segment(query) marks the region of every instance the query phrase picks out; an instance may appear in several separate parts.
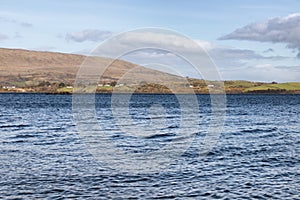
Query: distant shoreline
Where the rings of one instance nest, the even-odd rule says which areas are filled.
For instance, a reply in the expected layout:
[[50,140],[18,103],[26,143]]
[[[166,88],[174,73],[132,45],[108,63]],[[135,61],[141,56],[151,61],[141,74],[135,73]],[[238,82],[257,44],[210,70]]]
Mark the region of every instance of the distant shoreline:
[[[194,95],[192,94],[201,95],[220,95],[224,93],[158,93],[152,92],[154,93],[138,92],[133,93],[125,92],[112,92],[97,92],[95,93],[76,93],[77,94],[108,94],[106,95],[115,94],[125,94],[123,95],[127,94],[154,95],[170,95],[174,94],[179,95]],[[281,93],[271,92],[267,93],[259,92],[247,92],[235,93],[225,92],[226,95],[300,95],[300,93],[292,92]],[[66,92],[25,92],[5,91],[0,91],[0,95],[3,94],[36,94],[55,95],[73,95],[74,93]]]
[[[223,93],[224,89],[227,94],[300,94],[300,82],[293,82],[277,83],[276,81],[268,82],[262,82],[242,80],[210,80],[198,79],[190,77],[183,77],[155,70],[149,69],[139,65],[122,60],[115,60],[109,69],[96,80],[89,82],[88,79],[84,80],[85,85],[81,88],[83,93],[95,92],[100,93],[110,93],[114,92],[127,93],[132,93],[133,90],[135,93],[156,94],[169,94],[173,91],[179,94],[193,94],[193,91],[197,94]],[[28,50],[0,48],[0,62],[1,64],[0,69],[1,73],[0,78],[0,93],[38,93],[61,94],[71,94],[74,88],[78,89],[78,82],[75,84],[76,75],[82,63],[86,57],[82,55],[50,52],[32,51]],[[109,58],[95,57],[95,62],[104,63],[110,63],[113,61]],[[119,81],[127,72],[133,70],[135,73],[130,74],[130,81]]]

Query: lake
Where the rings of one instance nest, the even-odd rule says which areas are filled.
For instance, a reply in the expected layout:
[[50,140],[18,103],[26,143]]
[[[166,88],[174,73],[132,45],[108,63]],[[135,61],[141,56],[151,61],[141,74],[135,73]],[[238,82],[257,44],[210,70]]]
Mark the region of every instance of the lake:
[[[281,199],[300,199],[300,95],[227,95],[227,103],[225,123],[217,143],[206,156],[199,155],[198,142],[203,140],[210,122],[210,95],[196,95],[199,107],[199,119],[192,115],[193,120],[199,120],[199,129],[195,127],[185,127],[186,133],[194,137],[193,142],[164,169],[151,173],[140,171],[135,173],[120,170],[103,157],[97,160],[82,134],[78,130],[73,116],[71,95],[21,94],[0,94],[0,160],[0,198],[22,198],[29,199],[44,198],[59,199],[63,198],[122,199],[132,198],[143,199],[188,199],[234,199],[238,198]],[[153,152],[159,155],[159,150],[171,142],[181,138],[176,138],[176,132],[180,129],[182,120],[180,116],[183,112],[175,95],[146,95],[141,94],[131,97],[129,105],[122,103],[123,95],[115,95],[117,110],[128,109],[131,121],[127,121],[120,115],[121,120],[117,121],[111,110],[111,94],[97,94],[95,110],[97,119],[102,130],[114,147],[131,155]],[[150,135],[131,135],[142,128],[149,128]],[[129,135],[121,131],[117,127],[126,129],[133,133]]]

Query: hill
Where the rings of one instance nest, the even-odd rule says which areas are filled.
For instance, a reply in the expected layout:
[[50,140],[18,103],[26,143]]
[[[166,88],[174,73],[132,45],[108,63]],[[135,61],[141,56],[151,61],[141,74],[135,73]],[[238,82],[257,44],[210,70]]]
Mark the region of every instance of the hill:
[[[66,84],[71,84],[75,81],[75,76],[80,66],[86,57],[82,55],[60,53],[48,52],[33,51],[18,49],[8,49],[0,48],[0,83],[14,83],[18,85],[23,84],[26,86],[30,86],[34,85],[39,82],[43,81],[56,82],[62,82]],[[124,72],[132,68],[138,66],[131,63],[123,61],[117,60],[112,66],[109,71],[107,75],[112,79],[117,78]],[[99,58],[99,61],[108,60],[107,58]]]
[[[82,55],[71,54],[51,52],[32,51],[20,49],[10,49],[0,48],[0,85],[3,91],[43,92],[70,92],[75,80],[77,71],[85,59],[86,57]],[[132,80],[139,80],[150,79],[154,81],[165,80],[173,83],[175,78],[177,82],[181,82],[184,78],[145,68],[132,63],[121,60],[115,60],[109,68],[104,73],[101,80],[99,80],[99,90],[105,92],[110,92],[112,86],[130,70],[135,69],[130,75]],[[95,60],[101,68],[101,63],[113,62],[113,60],[107,58],[95,57]]]
[[[81,55],[51,52],[34,51],[19,49],[12,49],[0,48],[0,92],[36,92],[59,93],[72,93],[73,87],[77,72],[80,66],[87,57]],[[158,71],[145,68],[132,63],[121,60],[115,60],[109,68],[103,75],[101,80],[98,81],[97,92],[109,93],[113,91],[124,92],[130,92],[135,87],[135,92],[146,93],[171,93],[167,86],[175,88],[177,93],[190,93],[192,92],[205,94],[211,92],[218,93],[222,91],[222,83],[214,81],[208,81],[190,78],[186,81],[186,77],[181,77]],[[300,94],[300,83],[273,83],[242,81],[232,80],[234,81],[224,81],[226,93],[295,93]],[[111,62],[111,59],[98,57],[94,57],[95,61],[101,64]],[[121,77],[126,81],[126,75],[130,80],[125,84],[117,84]],[[141,87],[138,82],[140,80],[145,80]]]

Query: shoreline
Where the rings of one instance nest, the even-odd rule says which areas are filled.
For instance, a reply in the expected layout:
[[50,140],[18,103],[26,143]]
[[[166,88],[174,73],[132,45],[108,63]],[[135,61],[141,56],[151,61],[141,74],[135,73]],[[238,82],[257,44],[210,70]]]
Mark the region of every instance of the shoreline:
[[[124,94],[147,95],[173,95],[171,94],[180,95],[220,95],[224,94],[224,93],[178,93],[171,93],[147,92],[137,92],[133,93],[123,92],[100,92],[90,93],[86,92],[88,93],[75,93],[77,94],[105,94],[109,95],[114,94],[120,95]],[[239,92],[241,93],[236,92],[234,93],[226,92],[225,91],[225,95],[300,95],[300,92],[284,92],[286,93],[280,92],[279,93],[273,92]],[[54,95],[73,95],[74,93],[72,92],[26,92],[6,91],[0,91],[0,95],[3,94],[35,94]]]

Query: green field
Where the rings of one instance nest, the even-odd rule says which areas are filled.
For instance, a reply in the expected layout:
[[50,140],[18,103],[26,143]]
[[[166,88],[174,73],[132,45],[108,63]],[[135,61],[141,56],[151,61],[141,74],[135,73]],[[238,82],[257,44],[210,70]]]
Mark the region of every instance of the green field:
[[291,91],[300,91],[300,82],[287,82],[287,83],[269,84],[267,84],[255,87],[251,87],[246,89],[245,92],[262,91],[274,91],[278,90]]

